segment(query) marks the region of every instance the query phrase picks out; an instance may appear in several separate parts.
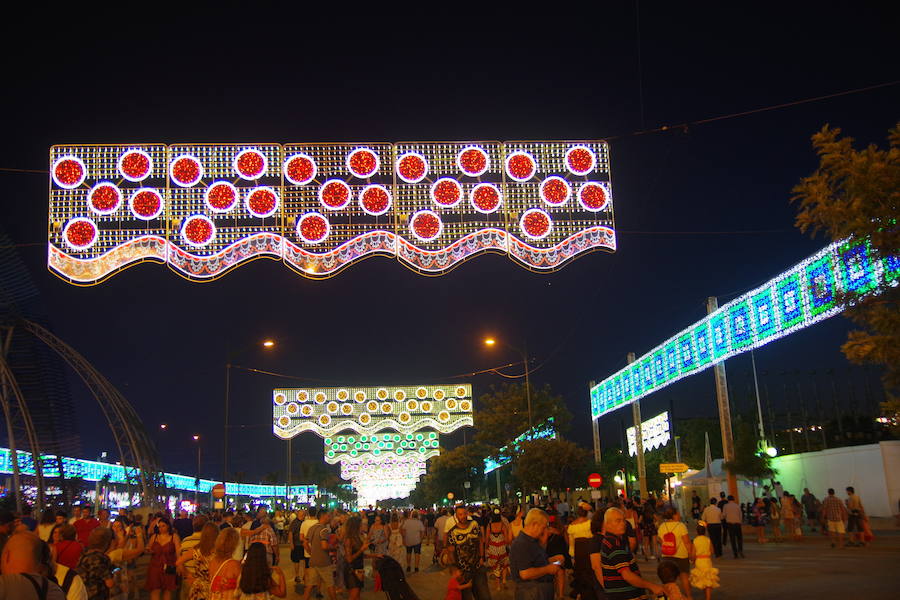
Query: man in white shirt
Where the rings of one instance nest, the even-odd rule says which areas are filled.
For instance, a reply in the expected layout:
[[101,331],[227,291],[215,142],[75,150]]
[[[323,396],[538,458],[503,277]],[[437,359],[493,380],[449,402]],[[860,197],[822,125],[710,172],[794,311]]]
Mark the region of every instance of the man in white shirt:
[[716,558],[720,557],[722,553],[722,514],[718,506],[715,498],[710,498],[710,504],[705,507],[700,516],[700,520],[706,523],[706,527],[714,549],[714,553]]
[[406,572],[410,572],[411,555],[415,553],[415,572],[419,572],[419,566],[421,555],[421,546],[425,528],[417,511],[412,511],[410,518],[406,519],[401,526],[402,535],[406,549]]
[[557,504],[556,509],[558,514],[563,517],[567,517],[571,509],[568,503],[563,499]]
[[307,536],[310,529],[311,528],[318,523],[317,512],[316,507],[311,507],[300,527],[300,540],[304,547],[304,552],[303,556],[304,560],[304,571],[309,568],[309,561],[310,557],[309,548],[309,542]]
[[728,501],[724,506],[722,511],[726,528],[727,528],[733,552],[735,558],[744,558],[743,548],[742,519],[741,508],[732,495],[727,496]]

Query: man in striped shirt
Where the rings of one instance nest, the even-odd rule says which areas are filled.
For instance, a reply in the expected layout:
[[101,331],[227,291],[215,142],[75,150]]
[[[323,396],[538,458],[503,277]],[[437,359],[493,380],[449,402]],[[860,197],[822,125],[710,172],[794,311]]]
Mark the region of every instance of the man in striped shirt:
[[835,492],[833,488],[828,488],[828,494],[822,504],[822,512],[826,521],[828,534],[831,539],[831,547],[835,548],[835,540],[837,540],[839,547],[843,548],[845,529],[844,523],[848,515],[847,510],[843,502],[835,496]]
[[619,508],[609,508],[604,515],[604,534],[600,546],[601,563],[603,574],[603,584],[607,597],[611,600],[628,600],[642,598],[645,590],[650,590],[654,596],[663,593],[662,586],[643,579],[625,534],[626,530],[626,523],[624,514]]

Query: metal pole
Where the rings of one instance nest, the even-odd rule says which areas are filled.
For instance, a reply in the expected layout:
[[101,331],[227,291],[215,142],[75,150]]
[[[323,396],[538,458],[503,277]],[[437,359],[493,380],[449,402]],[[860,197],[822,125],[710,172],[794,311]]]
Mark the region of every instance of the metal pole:
[[[723,458],[726,463],[734,461],[734,444],[726,374],[724,360],[715,364],[714,371],[723,450]],[[738,499],[738,493],[736,476],[730,471],[726,470],[729,493]],[[710,315],[718,309],[717,297],[709,297],[707,301],[707,310]]]
[[[648,498],[648,492],[642,436],[640,400],[635,400],[632,404],[632,415],[635,429],[636,451],[638,474],[641,498]],[[628,364],[635,362],[636,358],[634,352],[627,353],[627,360]]]
[[290,507],[290,496],[291,478],[292,464],[291,460],[292,458],[291,454],[292,450],[292,438],[287,439],[287,474],[286,495],[285,493],[287,507]]
[[751,358],[756,399],[758,418],[758,429],[760,442],[766,440],[763,419],[760,397],[759,388],[755,358],[755,353],[751,347]]
[[195,507],[199,507],[199,487],[200,483],[201,463],[201,444],[200,440],[197,440],[197,476],[195,488]]
[[231,365],[229,360],[226,364],[225,394],[224,409],[224,420],[223,443],[223,457],[222,480],[223,484],[227,481],[228,467],[228,444],[229,422],[230,379],[230,373]]
[[523,356],[525,363],[526,393],[528,412],[528,417],[529,431],[530,433],[533,427],[532,418],[532,409],[530,389],[530,372],[527,347],[527,341],[523,352]]
[[502,503],[501,485],[500,474],[500,469],[499,467],[495,469],[496,477],[496,483],[498,503]]

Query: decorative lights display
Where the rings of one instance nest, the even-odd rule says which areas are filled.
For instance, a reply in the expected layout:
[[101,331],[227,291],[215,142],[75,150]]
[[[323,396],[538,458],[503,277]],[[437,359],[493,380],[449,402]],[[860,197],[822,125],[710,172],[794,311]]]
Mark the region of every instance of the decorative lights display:
[[501,252],[531,270],[553,271],[575,257],[594,250],[616,251],[616,244],[606,142],[545,142],[401,142],[395,143],[201,144],[63,145],[50,148],[49,267],[53,272],[79,286],[96,283],[126,267],[146,261],[168,263],[175,272],[195,281],[213,280],[246,261],[262,256],[280,261],[308,278],[326,278],[369,255],[384,255],[424,274],[439,274],[480,253]]
[[511,454],[517,451],[518,446],[523,442],[527,440],[542,439],[556,439],[557,435],[553,417],[549,417],[546,421],[534,426],[529,430],[521,434],[510,444],[501,448],[497,456],[484,459],[484,471],[485,475],[507,464],[511,461]]
[[719,362],[761,346],[835,315],[843,309],[836,299],[840,293],[861,294],[875,293],[884,286],[896,286],[900,280],[900,261],[898,257],[874,258],[867,240],[844,240],[830,245],[767,282],[720,307],[717,311],[681,331],[590,389],[592,417],[595,419],[690,375],[700,372]]
[[[61,457],[66,478],[74,478],[79,477],[88,482],[97,482],[108,478],[109,483],[126,484],[130,478],[133,482],[137,476],[133,468],[117,464],[66,457]],[[269,497],[285,497],[287,491],[301,503],[314,502],[319,490],[316,485],[298,485],[286,490],[284,486],[226,482],[226,494],[238,496]],[[163,473],[167,487],[174,490],[191,491],[197,490],[202,493],[210,493],[213,486],[221,482],[217,480],[211,480],[170,473]],[[41,458],[43,477],[55,478],[60,476],[56,455],[43,454]],[[21,474],[34,475],[35,471],[31,453],[18,449],[17,458]],[[0,474],[8,475],[13,473],[13,467],[10,448],[0,448]]]
[[[449,433],[461,427],[473,425],[471,384],[446,384],[387,387],[293,388],[280,388],[273,390],[273,432],[280,439],[290,439],[301,433],[310,431],[324,438],[334,436],[346,431],[353,431],[361,435],[370,436],[384,430],[391,430],[401,434],[414,434],[423,429],[432,429],[439,433]],[[337,398],[341,392],[345,393],[344,399]]]
[[443,385],[415,385],[384,387],[348,387],[291,389],[281,388],[273,390],[273,431],[280,439],[290,439],[306,431],[314,432],[324,439],[324,461],[329,464],[341,463],[341,476],[357,490],[359,505],[364,506],[386,498],[405,497],[414,489],[419,479],[426,471],[426,461],[439,454],[439,434],[452,432],[461,427],[473,425],[472,412],[472,392],[470,384],[447,384]]
[[[642,446],[645,452],[665,446],[671,439],[669,415],[667,411],[646,420],[641,423],[642,438]],[[627,428],[626,433],[629,455],[634,457],[637,453],[636,428],[634,426]]]

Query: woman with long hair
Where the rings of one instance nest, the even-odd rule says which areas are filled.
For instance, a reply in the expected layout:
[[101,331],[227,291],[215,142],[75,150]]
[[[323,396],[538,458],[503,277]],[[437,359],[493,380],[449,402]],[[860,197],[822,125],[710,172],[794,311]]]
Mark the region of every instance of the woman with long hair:
[[343,543],[344,557],[344,568],[343,577],[345,586],[348,591],[348,600],[358,600],[364,584],[364,560],[367,541],[361,534],[361,517],[354,515],[348,519],[344,527]]
[[134,561],[144,553],[145,546],[142,528],[131,529],[124,517],[119,517],[111,523],[112,541],[107,555],[118,570],[114,571],[114,585],[113,590],[117,593],[111,593],[111,600],[118,599],[124,600],[128,598],[133,590],[134,584],[133,571],[135,566]]
[[208,594],[209,586],[209,562],[212,557],[215,544],[220,529],[213,523],[207,522],[201,530],[199,543],[189,552],[184,552],[176,563],[176,567],[182,567],[190,560],[192,566],[188,569],[183,585],[189,586],[189,600],[205,600]]
[[208,600],[232,600],[235,595],[239,578],[241,573],[241,563],[232,557],[240,542],[240,535],[236,528],[227,528],[220,531],[215,541],[213,553],[209,565],[208,571],[210,575]]
[[388,554],[398,562],[402,564],[405,554],[405,547],[403,541],[400,525],[400,520],[398,515],[395,511],[391,516],[390,523],[388,529]]
[[369,541],[371,553],[382,555],[387,553],[388,543],[388,535],[380,514],[376,513],[373,524],[369,530]]
[[56,523],[55,512],[51,509],[47,508],[42,513],[37,528],[38,537],[42,540],[49,543],[51,539],[51,533]]
[[251,544],[246,555],[239,577],[238,586],[240,592],[239,599],[244,600],[268,600],[272,597],[284,598],[286,594],[286,586],[283,573],[279,566],[270,566],[266,547],[263,543],[256,542]]
[[161,597],[165,600],[171,600],[173,591],[177,586],[175,566],[180,549],[180,541],[177,533],[172,530],[171,523],[164,517],[160,516],[156,521],[155,525],[157,533],[153,534],[149,539],[148,547],[146,551],[152,555],[148,568],[145,589],[149,591],[151,600],[157,600]]
[[489,574],[497,578],[497,592],[506,588],[506,580],[509,574],[510,567],[509,554],[509,547],[512,541],[509,530],[505,527],[498,509],[491,517],[486,533],[484,554]]

